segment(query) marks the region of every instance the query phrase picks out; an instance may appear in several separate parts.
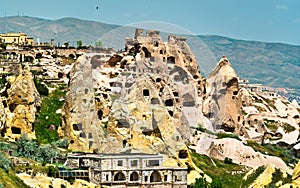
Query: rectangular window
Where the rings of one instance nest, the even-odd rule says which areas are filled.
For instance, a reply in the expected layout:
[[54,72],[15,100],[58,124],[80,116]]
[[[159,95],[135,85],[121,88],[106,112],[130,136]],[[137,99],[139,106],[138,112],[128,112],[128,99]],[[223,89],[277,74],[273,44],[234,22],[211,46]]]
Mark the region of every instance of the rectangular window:
[[123,166],[123,160],[118,160],[118,166]]
[[182,176],[178,175],[179,176],[175,176],[175,181],[182,181]]
[[148,180],[148,176],[145,176],[145,182],[149,181]]
[[138,161],[136,160],[131,160],[131,167],[137,167]]
[[159,166],[159,160],[148,160],[147,163],[147,167],[158,166]]
[[167,177],[169,176],[165,175],[164,176],[164,181],[166,182],[167,181]]

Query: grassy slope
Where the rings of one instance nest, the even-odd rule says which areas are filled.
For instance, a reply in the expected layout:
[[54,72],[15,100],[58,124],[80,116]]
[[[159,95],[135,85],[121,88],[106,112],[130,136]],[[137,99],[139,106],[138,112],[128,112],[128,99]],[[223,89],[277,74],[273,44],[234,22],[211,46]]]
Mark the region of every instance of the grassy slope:
[[0,169],[0,183],[6,188],[28,188],[28,186],[19,178],[11,171],[10,172],[6,172],[2,169]]
[[[238,188],[242,186],[242,179],[246,173],[245,168],[242,166],[234,164],[227,164],[222,161],[216,159],[212,159],[216,165],[215,167],[210,158],[204,155],[200,155],[192,151],[191,155],[193,160],[196,165],[200,168],[208,175],[212,178],[215,179],[219,179],[222,184],[223,188]],[[232,171],[236,171],[241,172],[233,175],[232,176]]]
[[39,114],[37,116],[35,124],[35,131],[38,142],[41,143],[46,144],[58,140],[58,134],[56,130],[50,130],[47,128],[51,125],[53,125],[57,128],[61,123],[60,114],[56,114],[56,110],[57,110],[62,107],[62,106],[64,102],[59,100],[60,98],[65,96],[66,92],[65,91],[60,89],[57,89],[43,99],[41,110]]

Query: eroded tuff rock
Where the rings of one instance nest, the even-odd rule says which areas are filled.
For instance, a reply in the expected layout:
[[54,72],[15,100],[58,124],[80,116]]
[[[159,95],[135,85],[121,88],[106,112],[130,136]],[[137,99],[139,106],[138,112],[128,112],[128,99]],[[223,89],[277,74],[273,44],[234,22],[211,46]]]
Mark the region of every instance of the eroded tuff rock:
[[224,55],[217,65],[207,78],[205,87],[206,91],[205,98],[203,105],[203,113],[212,121],[213,125],[216,130],[222,129],[231,132],[235,132],[241,135],[247,133],[239,123],[241,116],[241,101],[239,97],[239,92],[238,77],[228,59]]
[[[70,81],[70,88],[63,110],[64,123],[60,130],[60,135],[68,137],[71,150],[94,151],[109,153],[127,152],[162,153],[175,160],[178,165],[193,165],[186,145],[193,144],[196,151],[223,160],[227,157],[232,158],[235,163],[255,167],[266,164],[270,161],[281,168],[289,170],[281,159],[261,154],[244,145],[240,141],[217,139],[216,133],[199,133],[191,136],[191,128],[197,128],[201,125],[212,132],[224,131],[237,133],[242,140],[251,139],[264,143],[276,139],[287,141],[289,136],[293,139],[288,143],[295,143],[295,135],[298,135],[298,128],[290,133],[283,134],[282,130],[285,120],[292,121],[289,116],[295,116],[299,113],[296,108],[276,98],[269,99],[264,96],[240,87],[238,77],[227,58],[223,57],[208,78],[203,83],[197,63],[184,38],[180,37],[170,36],[167,43],[163,42],[157,31],[147,31],[145,37],[142,30],[137,29],[135,38],[126,40],[126,51],[108,54],[106,53],[90,54],[78,59],[71,72]],[[266,125],[266,118],[280,119],[282,123],[276,131],[269,129]],[[299,120],[294,118],[292,126],[298,124]]]
[[33,176],[29,174],[23,173],[16,174],[24,183],[30,187],[48,188],[49,187],[59,187],[78,188],[99,188],[99,186],[81,179],[75,179],[73,183],[72,184],[69,182],[65,180],[57,178],[49,177],[44,174],[42,174],[38,173],[37,175]]
[[245,146],[242,142],[235,139],[229,138],[223,138],[225,139],[220,139],[214,140],[210,147],[208,151],[210,157],[217,158],[217,159],[224,160],[226,157],[231,158],[234,163],[244,165],[251,167],[256,167],[269,164],[273,164],[275,166],[284,170],[289,173],[291,173],[291,169],[286,165],[282,159],[278,158],[279,157],[265,155],[258,152],[254,151],[254,149],[248,146]]
[[58,132],[61,137],[67,137],[70,143],[69,148],[76,151],[96,151],[100,149],[103,142],[104,134],[102,129],[98,121],[97,114],[95,110],[94,92],[92,74],[92,66],[90,62],[90,58],[86,56],[83,56],[78,59],[74,65],[72,70],[70,73],[69,90],[66,96],[65,104],[64,104],[62,113],[63,125],[59,128]]
[[[92,148],[108,153],[131,152],[162,153],[169,157],[177,159],[177,164],[194,166],[189,155],[187,146],[190,136],[190,126],[197,127],[203,120],[201,91],[202,93],[202,80],[197,63],[193,54],[182,37],[170,36],[167,43],[163,42],[157,31],[147,31],[145,36],[141,35],[142,30],[138,29],[135,38],[126,40],[126,52],[114,54],[92,54],[78,59],[71,72],[70,87],[63,110],[64,123],[60,136],[67,136],[71,143],[70,148],[86,151],[87,142],[82,141],[81,133],[91,131],[91,126],[98,127],[102,126],[108,131],[105,144],[94,142]],[[81,125],[80,130],[74,130],[74,125]],[[97,135],[93,135],[94,140]],[[103,135],[98,135],[101,139]],[[89,123],[96,119],[93,123]]]
[[8,96],[6,102],[8,109],[6,109],[7,115],[6,125],[5,132],[5,136],[11,140],[15,140],[19,138],[22,134],[26,134],[30,138],[35,138],[35,135],[33,125],[35,118],[36,107],[39,107],[41,104],[40,97],[34,83],[33,78],[28,65],[25,65],[24,69],[21,74],[19,74],[15,80],[11,83],[11,87],[7,91]]
[[241,88],[239,93],[241,98],[242,106],[242,116],[240,120],[243,127],[247,129],[248,138],[259,141],[263,144],[266,143],[270,143],[274,144],[278,143],[283,144],[292,144],[297,143],[299,135],[299,127],[300,119],[298,118],[300,115],[299,111],[296,106],[289,102],[287,99],[276,94],[268,91],[253,92],[245,90],[245,88]]
[[[111,98],[117,98],[113,103],[111,112],[108,116],[108,134],[111,141],[108,143],[113,143],[117,146],[112,148],[124,148],[120,151],[142,151],[148,153],[164,153],[170,156],[177,157],[181,155],[187,157],[188,153],[185,143],[188,142],[190,135],[190,126],[197,126],[203,116],[201,112],[201,99],[198,94],[201,94],[201,76],[193,54],[185,42],[184,38],[170,36],[168,43],[163,43],[158,31],[147,31],[146,36],[141,36],[142,30],[137,30],[135,39],[126,39],[126,46],[127,52],[122,56],[114,56],[108,60],[104,67],[112,67],[119,68],[120,72],[117,76],[110,76],[110,88],[112,91]],[[101,80],[99,75],[97,81],[104,87],[108,86]]]

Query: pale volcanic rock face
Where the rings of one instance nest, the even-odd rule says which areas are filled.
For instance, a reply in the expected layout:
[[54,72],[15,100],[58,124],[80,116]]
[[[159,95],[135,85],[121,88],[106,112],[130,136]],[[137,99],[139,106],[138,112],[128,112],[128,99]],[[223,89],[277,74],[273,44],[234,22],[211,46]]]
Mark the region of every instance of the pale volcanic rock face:
[[[70,75],[70,85],[63,111],[63,125],[59,128],[60,137],[67,137],[70,142],[69,148],[82,151],[95,151],[109,153],[131,152],[156,153],[161,153],[170,158],[176,158],[176,165],[185,166],[187,162],[190,166],[194,166],[189,154],[187,146],[191,135],[190,126],[197,127],[199,123],[211,124],[207,119],[203,120],[201,95],[203,90],[202,79],[195,57],[186,43],[183,37],[169,36],[169,42],[164,43],[156,31],[148,31],[145,37],[139,34],[138,29],[135,38],[126,40],[126,52],[114,54],[89,54],[81,56],[74,65]],[[82,137],[89,134],[91,137]],[[89,146],[92,140],[93,145]]]
[[11,87],[7,91],[8,96],[7,101],[8,110],[7,108],[6,113],[7,111],[6,130],[5,136],[11,140],[15,140],[19,138],[22,134],[26,134],[30,138],[35,138],[34,130],[32,125],[35,120],[36,107],[41,105],[40,97],[34,83],[33,78],[28,65],[26,65],[22,73],[18,75],[15,81],[11,83]]
[[74,150],[90,152],[95,150],[99,150],[100,146],[103,144],[103,140],[104,134],[102,129],[99,125],[96,109],[95,107],[93,81],[91,76],[92,72],[91,64],[89,58],[85,56],[81,56],[75,64],[70,74],[70,85],[69,90],[66,96],[66,101],[63,107],[62,116],[63,122],[62,126],[58,130],[60,136],[68,138],[70,143],[69,148]]
[[213,71],[209,75],[206,81],[206,92],[205,99],[203,103],[203,112],[212,122],[215,130],[223,129],[230,132],[237,132],[239,131],[237,127],[241,114],[241,103],[239,97],[238,91],[239,91],[238,79],[237,75],[234,70],[227,58],[223,56]]

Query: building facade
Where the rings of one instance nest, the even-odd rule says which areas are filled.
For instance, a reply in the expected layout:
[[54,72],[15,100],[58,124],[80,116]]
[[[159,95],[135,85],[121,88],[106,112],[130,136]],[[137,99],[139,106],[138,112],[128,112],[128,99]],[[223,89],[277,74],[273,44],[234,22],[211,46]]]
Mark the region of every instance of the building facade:
[[183,188],[187,187],[187,168],[179,167],[166,167],[162,166],[163,159],[163,155],[137,154],[96,154],[74,153],[68,156],[65,166],[72,169],[77,169],[72,171],[68,170],[60,170],[60,177],[65,178],[69,177],[87,179],[92,182],[101,186],[105,185],[115,187],[166,187]]
[[34,38],[32,37],[27,36],[27,34],[23,33],[16,33],[10,32],[6,34],[0,34],[0,43],[8,44],[23,45],[28,45],[30,46],[34,45]]

